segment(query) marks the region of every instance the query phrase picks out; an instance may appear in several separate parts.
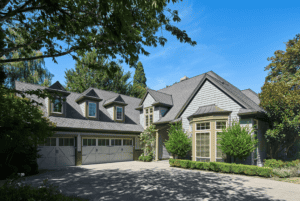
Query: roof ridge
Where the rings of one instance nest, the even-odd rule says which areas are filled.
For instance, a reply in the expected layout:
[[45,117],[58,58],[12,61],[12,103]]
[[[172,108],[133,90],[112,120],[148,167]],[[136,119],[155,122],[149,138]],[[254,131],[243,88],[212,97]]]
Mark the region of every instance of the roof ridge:
[[[208,72],[197,75],[193,77],[191,77],[185,80],[179,81],[181,82],[174,83],[174,84],[167,87],[163,88],[159,90],[158,91],[162,90],[162,89],[166,89],[166,88],[174,86],[176,84],[182,83],[183,82],[197,77],[207,73]],[[209,72],[210,72],[210,71],[209,70]]]
[[151,89],[147,88],[150,90],[161,93],[171,96],[173,95],[170,94],[166,94],[168,93],[158,91],[156,90]]
[[240,91],[250,90],[250,92],[252,92],[254,94],[258,97],[259,97],[257,93],[252,90],[253,89],[247,88],[249,89],[242,90]]
[[141,100],[142,99],[130,96],[123,94],[118,93],[111,91],[109,91],[101,89],[93,88],[94,89],[95,89],[107,92],[114,93],[114,94],[126,96],[130,98],[133,98]]

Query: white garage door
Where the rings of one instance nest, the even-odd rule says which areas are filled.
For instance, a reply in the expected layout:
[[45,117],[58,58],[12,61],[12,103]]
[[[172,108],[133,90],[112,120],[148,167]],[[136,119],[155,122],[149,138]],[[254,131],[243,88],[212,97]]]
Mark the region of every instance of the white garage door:
[[82,164],[90,164],[105,163],[110,162],[125,161],[129,161],[133,160],[133,143],[132,139],[107,139],[87,138],[83,138],[82,141]]
[[75,153],[74,138],[47,138],[45,144],[42,144],[38,145],[38,149],[40,149],[39,154],[43,156],[42,157],[37,159],[37,164],[38,162],[39,169],[48,169],[60,167],[71,166],[75,166]]

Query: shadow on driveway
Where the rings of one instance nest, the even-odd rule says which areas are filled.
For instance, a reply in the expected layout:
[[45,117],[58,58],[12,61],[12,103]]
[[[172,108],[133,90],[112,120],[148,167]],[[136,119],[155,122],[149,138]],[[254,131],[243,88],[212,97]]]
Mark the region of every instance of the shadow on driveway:
[[244,179],[210,173],[203,174],[198,171],[185,171],[173,169],[171,170],[162,170],[148,169],[139,171],[111,169],[94,170],[76,167],[70,167],[64,169],[47,171],[39,175],[28,177],[25,182],[37,187],[42,184],[43,179],[49,178],[48,183],[59,187],[63,194],[68,195],[74,194],[80,197],[95,201],[98,200],[128,200],[132,201],[137,200],[215,200],[265,200],[263,201],[275,200],[265,194],[266,188],[255,188],[245,187],[242,183],[248,180]]

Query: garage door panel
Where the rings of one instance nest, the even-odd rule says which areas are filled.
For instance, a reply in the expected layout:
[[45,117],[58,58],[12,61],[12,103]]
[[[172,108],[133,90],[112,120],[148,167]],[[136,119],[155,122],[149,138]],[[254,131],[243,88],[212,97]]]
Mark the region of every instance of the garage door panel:
[[57,154],[57,161],[56,161],[58,166],[70,166],[75,165],[75,148],[71,146],[67,146],[63,147],[58,147]]
[[110,162],[110,158],[109,154],[97,154],[96,159],[96,163],[101,163]]
[[94,146],[87,146],[82,148],[82,164],[92,164],[96,163],[96,147]]

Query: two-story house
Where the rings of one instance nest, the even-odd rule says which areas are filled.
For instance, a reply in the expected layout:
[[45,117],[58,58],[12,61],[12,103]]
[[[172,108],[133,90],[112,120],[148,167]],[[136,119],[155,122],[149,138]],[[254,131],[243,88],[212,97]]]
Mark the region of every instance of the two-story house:
[[264,122],[265,112],[259,105],[258,95],[250,89],[240,90],[210,70],[209,72],[190,78],[184,77],[177,83],[157,91],[148,88],[143,100],[112,92],[94,88],[90,88],[81,94],[66,91],[58,81],[48,88],[36,85],[16,81],[16,90],[31,90],[42,89],[61,92],[67,101],[62,101],[60,96],[52,103],[47,99],[35,99],[44,104],[42,108],[46,117],[57,124],[56,133],[43,144],[38,147],[43,157],[38,159],[39,169],[46,168],[77,165],[102,163],[120,161],[136,160],[141,153],[138,137],[150,123],[156,125],[157,130],[156,137],[156,147],[155,160],[171,158],[164,145],[165,140],[168,139],[168,131],[170,123],[181,122],[184,130],[192,140],[192,150],[190,154],[193,161],[223,161],[221,151],[217,148],[218,140],[218,133],[222,132],[222,128],[229,126],[234,118],[239,120],[242,126],[253,127],[259,141],[258,147],[247,159],[244,163],[262,166],[263,161],[266,157],[266,142],[263,136],[268,128],[268,124]]

